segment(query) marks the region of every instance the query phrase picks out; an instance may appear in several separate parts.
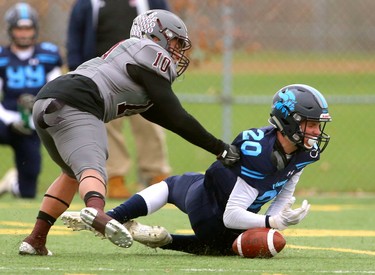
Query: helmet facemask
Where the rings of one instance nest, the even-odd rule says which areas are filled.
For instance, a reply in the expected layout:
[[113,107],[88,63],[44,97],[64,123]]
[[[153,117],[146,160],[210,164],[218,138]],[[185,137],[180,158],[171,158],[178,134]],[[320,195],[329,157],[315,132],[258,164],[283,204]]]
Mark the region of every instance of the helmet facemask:
[[181,19],[169,11],[161,10],[151,10],[139,15],[134,19],[130,34],[131,37],[143,38],[147,38],[152,40],[166,50],[171,56],[176,66],[176,71],[178,77],[186,70],[190,62],[190,61],[184,52],[191,48],[191,43],[187,35],[187,30],[185,25]]
[[[328,144],[330,139],[330,136],[326,133],[324,132],[326,125],[326,123],[330,121],[328,120],[320,120],[305,118],[303,118],[302,122],[301,122],[299,127],[300,131],[298,132],[297,133],[299,137],[299,142],[295,144],[300,148],[306,151],[308,151],[319,148],[321,154],[324,151]],[[311,134],[307,131],[307,127],[309,122],[314,122],[319,123],[319,128],[320,132],[319,135],[315,135]]]
[[[177,76],[180,76],[187,68],[190,62],[189,58],[185,55],[185,51],[189,50],[191,48],[191,44],[190,40],[186,37],[183,37],[166,28],[160,31],[164,36],[167,42],[166,49],[170,54],[176,65],[176,68]],[[159,19],[157,23],[160,23]],[[161,24],[160,27],[162,27]]]

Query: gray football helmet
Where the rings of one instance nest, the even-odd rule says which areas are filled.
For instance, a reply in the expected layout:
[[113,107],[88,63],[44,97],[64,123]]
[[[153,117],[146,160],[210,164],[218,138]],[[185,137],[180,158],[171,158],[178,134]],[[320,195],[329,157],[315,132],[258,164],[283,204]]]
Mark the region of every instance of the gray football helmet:
[[[295,84],[284,87],[274,95],[269,122],[283,134],[286,136],[300,148],[308,151],[315,148],[316,144],[322,153],[327,146],[330,139],[330,136],[324,132],[326,124],[332,120],[328,110],[328,105],[323,95],[317,90],[307,85],[299,84]],[[320,122],[320,126],[321,134],[316,137],[307,136],[305,133],[305,129],[301,129],[300,123],[306,120]],[[304,142],[304,138],[308,137],[308,146]]]
[[[177,76],[180,76],[187,68],[190,62],[189,58],[184,53],[191,48],[191,42],[188,37],[187,29],[184,23],[177,15],[165,10],[149,10],[139,15],[134,19],[132,27],[130,31],[130,37],[144,38],[145,37],[152,40],[169,52],[172,57],[174,56],[178,57],[178,61],[176,65]],[[169,43],[174,39],[178,39],[178,47],[172,48]]]
[[[8,34],[11,40],[18,44],[12,34],[12,29],[16,27],[33,27],[35,30],[35,35],[29,39],[35,39],[37,38],[39,26],[38,21],[38,15],[36,11],[29,4],[21,2],[16,4],[9,8],[5,14],[5,20],[8,25]],[[21,46],[30,46],[28,45],[18,45]]]

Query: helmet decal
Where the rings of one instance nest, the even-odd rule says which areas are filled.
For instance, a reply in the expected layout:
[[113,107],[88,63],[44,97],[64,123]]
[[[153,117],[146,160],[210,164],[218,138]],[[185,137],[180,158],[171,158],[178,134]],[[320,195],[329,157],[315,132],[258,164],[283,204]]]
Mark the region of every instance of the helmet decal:
[[287,118],[289,114],[295,110],[295,104],[297,103],[294,93],[288,89],[286,89],[285,92],[279,92],[280,101],[275,102],[274,107],[275,109],[280,110],[285,119],[286,118]]
[[28,19],[30,18],[29,7],[27,4],[21,3],[20,2],[19,9],[20,15],[20,19]]
[[156,22],[158,18],[156,16],[157,12],[154,12],[150,13],[144,13],[137,17],[134,22],[136,24],[132,25],[134,26],[131,30],[131,36],[140,37],[141,37],[146,33],[152,33],[154,30],[155,25],[156,27]]

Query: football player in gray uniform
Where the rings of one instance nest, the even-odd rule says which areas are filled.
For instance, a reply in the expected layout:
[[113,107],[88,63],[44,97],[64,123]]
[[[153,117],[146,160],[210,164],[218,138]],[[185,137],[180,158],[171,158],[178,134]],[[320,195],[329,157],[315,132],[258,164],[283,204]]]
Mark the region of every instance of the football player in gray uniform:
[[213,136],[191,115],[184,109],[171,88],[173,81],[185,71],[190,61],[184,53],[192,47],[185,24],[178,16],[166,10],[151,10],[135,17],[129,39],[117,43],[102,56],[90,60],[82,64],[75,70],[54,80],[43,87],[37,96],[33,111],[33,118],[37,132],[51,157],[61,168],[62,172],[45,193],[33,230],[29,236],[24,239],[19,248],[20,255],[53,255],[46,247],[46,241],[49,230],[59,216],[68,209],[77,190],[86,206],[80,213],[82,220],[109,239],[113,243],[120,247],[131,247],[133,240],[131,234],[124,226],[104,212],[107,175],[105,168],[107,155],[107,139],[104,123],[120,117],[140,114],[148,120],[174,132],[190,142],[214,154],[225,166],[231,166],[240,159],[237,146],[227,144]]

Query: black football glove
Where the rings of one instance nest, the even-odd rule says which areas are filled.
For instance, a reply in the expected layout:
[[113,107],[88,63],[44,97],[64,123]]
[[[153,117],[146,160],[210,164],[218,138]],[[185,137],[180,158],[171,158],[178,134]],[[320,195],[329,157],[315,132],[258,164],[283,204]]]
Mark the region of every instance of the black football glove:
[[217,159],[221,161],[225,166],[233,166],[240,158],[240,152],[238,148],[234,145],[225,144],[224,149],[217,157]]

